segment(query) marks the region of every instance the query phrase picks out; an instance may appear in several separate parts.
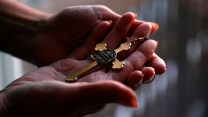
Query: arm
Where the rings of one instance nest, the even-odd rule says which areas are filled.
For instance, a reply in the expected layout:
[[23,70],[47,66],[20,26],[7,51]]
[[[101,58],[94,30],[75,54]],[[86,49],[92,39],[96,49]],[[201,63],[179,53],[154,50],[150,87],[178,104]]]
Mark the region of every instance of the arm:
[[1,0],[0,3],[0,26],[1,24],[0,31],[0,50],[11,54],[27,60],[31,60],[31,56],[29,59],[28,57],[33,54],[33,49],[30,47],[34,46],[33,44],[35,35],[37,34],[40,27],[39,26],[44,19],[49,14],[41,12],[26,6],[20,3],[13,0]]
[[[59,60],[68,56],[72,50],[81,45],[83,41],[89,36],[91,30],[100,22],[104,20],[109,22],[109,20],[113,21],[117,20],[120,16],[112,11],[108,8],[104,6],[100,5],[88,6],[76,6],[63,9],[61,12],[52,14],[44,13],[40,11],[33,9],[15,1],[11,0],[1,0],[0,3],[0,50],[6,52],[30,62],[34,64],[42,66],[50,64],[55,61]],[[50,54],[51,50],[55,53]]]
[[[129,34],[132,38],[137,37],[148,37],[150,34],[158,29],[158,26],[154,23],[149,23],[149,25],[144,27],[144,24],[148,22],[146,22],[134,19],[135,15],[131,13],[124,18],[123,18],[118,14],[106,7],[101,5],[78,6],[74,6],[66,8],[59,12],[54,14],[43,13],[11,0],[2,0],[0,3],[0,26],[0,50],[7,52],[13,55],[26,60],[40,66],[48,65],[57,61],[68,57],[73,54],[73,51],[83,45],[85,45],[86,39],[91,39],[89,43],[96,45],[95,44],[103,39],[99,40],[93,34],[93,30],[95,30],[97,25],[104,21],[107,22],[104,24],[111,27],[105,35],[101,36],[109,39],[108,40],[113,42],[107,45],[111,44],[117,45],[123,41],[119,39],[121,39]],[[149,70],[144,71],[151,71],[152,75],[150,76],[150,72],[143,72],[144,76],[148,73],[148,77],[154,76],[156,74],[165,72],[165,65],[163,61],[161,62],[162,59],[157,56],[149,61],[144,61],[150,63],[150,67],[154,67]],[[137,27],[143,26],[145,30],[139,28],[137,31]],[[140,33],[144,32],[145,34]],[[119,40],[116,42],[113,41]],[[90,47],[94,47],[93,45]]]
[[[101,38],[103,34],[106,34],[106,32],[110,26],[109,22],[103,21],[102,23],[98,24],[92,32],[92,36],[87,38],[83,45],[79,48],[75,49],[69,57],[68,59],[58,61],[54,63],[49,66],[42,67],[32,72],[25,75],[9,84],[7,87],[0,92],[0,98],[3,103],[1,104],[2,114],[13,114],[16,116],[28,116],[32,114],[39,116],[78,116],[95,112],[100,110],[103,105],[110,103],[117,103],[133,107],[137,107],[136,96],[134,92],[129,88],[124,85],[114,81],[105,81],[108,80],[112,80],[113,79],[122,82],[126,81],[129,75],[138,76],[133,72],[135,72],[141,69],[147,60],[151,58],[157,46],[157,42],[150,40],[146,41],[140,46],[135,48],[135,50],[128,54],[125,60],[126,65],[123,70],[119,71],[108,70],[107,73],[103,68],[97,69],[92,73],[82,77],[83,82],[71,83],[66,83],[64,82],[67,75],[72,71],[82,68],[90,63],[88,58],[93,48],[89,45],[95,45],[97,40]],[[127,13],[121,17],[116,24],[116,25],[103,41],[108,45],[112,42],[114,38],[119,39],[122,35],[119,34],[127,34],[129,27],[134,19],[131,13]],[[137,29],[145,32],[150,32],[149,24],[145,24]],[[111,47],[115,47],[122,40],[117,40]],[[119,27],[122,26],[122,32],[117,33],[117,27]],[[138,35],[135,32],[132,36],[136,37],[144,34]],[[84,54],[80,54],[81,49]],[[96,81],[103,81],[101,82],[94,82]],[[128,18],[129,22],[126,22]]]
[[13,0],[1,0],[0,2],[0,6],[3,6],[1,7],[0,8],[0,12],[2,16],[4,16],[3,18],[7,21],[11,20],[9,21],[13,22],[12,21],[16,23],[25,24],[29,23],[38,22],[43,19],[43,17],[47,16],[47,14],[31,8],[20,3]]
[[[83,67],[89,62],[88,55],[84,56],[76,51],[80,49],[75,50],[74,56],[64,60],[61,60],[49,66],[42,67],[38,69],[19,78],[11,83],[5,88],[0,92],[0,96],[3,95],[0,99],[3,103],[0,106],[4,108],[1,113],[7,117],[6,113],[11,114],[11,116],[30,116],[31,114],[34,116],[72,116],[74,117],[87,114],[96,112],[103,108],[103,106],[109,103],[116,103],[137,108],[136,94],[128,87],[115,81],[110,80],[113,79],[122,82],[133,72],[139,70],[143,65],[145,60],[151,58],[151,56],[154,52],[156,48],[157,44],[154,40],[148,40],[140,46],[131,54],[124,60],[126,64],[123,70],[117,72],[110,70],[108,72],[104,72],[104,69],[98,69],[92,73],[82,77],[83,81],[90,81],[88,82],[64,83],[66,77],[69,72]],[[93,35],[96,37],[97,34],[106,34],[104,28],[107,29],[106,22],[103,22],[96,27]],[[87,39],[88,41],[80,48],[84,48],[91,44],[89,40],[92,39]],[[84,60],[80,61],[76,59],[82,57],[84,57]],[[108,38],[104,40],[106,43],[110,43]],[[124,15],[121,20],[127,18],[125,17],[129,15]],[[103,81],[98,83],[98,80]],[[114,36],[119,36],[115,34]],[[89,50],[84,49],[85,51]],[[119,25],[120,23],[116,24]],[[147,57],[140,57],[145,56]]]
[[6,102],[3,98],[3,93],[4,92],[0,91],[0,116],[3,117],[8,117],[9,115],[6,109],[5,102]]

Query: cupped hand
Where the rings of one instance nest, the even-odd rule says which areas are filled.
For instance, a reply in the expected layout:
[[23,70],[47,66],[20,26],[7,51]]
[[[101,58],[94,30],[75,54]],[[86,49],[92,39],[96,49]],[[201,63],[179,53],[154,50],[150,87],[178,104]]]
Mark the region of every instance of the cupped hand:
[[65,58],[72,52],[77,48],[84,42],[86,38],[88,38],[92,37],[91,32],[100,22],[105,21],[109,21],[109,23],[112,23],[119,19],[121,16],[112,11],[108,8],[104,6],[100,5],[91,5],[89,6],[85,5],[83,6],[74,6],[66,8],[61,11],[57,13],[48,15],[45,19],[40,25],[39,33],[38,35],[35,43],[37,44],[36,48],[34,50],[34,59],[38,65],[42,66],[44,65],[48,65],[58,60]]
[[[17,116],[32,117],[78,117],[83,116],[87,114],[94,113],[103,109],[107,103],[116,103],[132,107],[137,107],[136,96],[134,92],[129,88],[122,84],[114,81],[108,81],[92,83],[75,83],[69,84],[64,82],[56,81],[55,79],[60,76],[50,68],[44,67],[46,68],[42,68],[35,72],[22,77],[12,83],[2,90],[0,94],[0,99],[1,108],[0,115],[3,117]],[[37,74],[35,73],[42,72],[42,74]],[[39,76],[38,78],[35,74]]]
[[[110,26],[109,22],[103,21],[97,25],[91,34],[92,36],[87,38],[85,42],[78,48],[69,55],[67,59],[61,60],[54,63],[48,66],[42,67],[33,72],[29,73],[9,84],[6,88],[1,91],[1,99],[2,97],[4,110],[10,114],[30,116],[36,115],[41,116],[78,116],[99,111],[100,107],[108,103],[117,103],[134,107],[136,107],[136,97],[132,90],[120,83],[111,80],[115,80],[120,82],[124,82],[132,75],[137,77],[136,71],[141,70],[146,62],[151,59],[156,48],[157,42],[153,40],[149,40],[143,43],[139,46],[135,45],[131,51],[126,53],[124,59],[125,65],[123,69],[119,71],[114,71],[110,69],[100,68],[87,75],[82,77],[77,83],[66,83],[65,79],[70,72],[75,71],[82,68],[90,63],[89,56],[93,50],[95,45],[99,40],[106,32]],[[115,25],[115,26],[103,40],[108,46],[110,48],[114,49],[123,41],[122,38],[126,36],[128,31],[134,20],[132,13],[128,13],[123,15],[119,21]],[[142,29],[150,24],[147,23],[140,27]],[[117,31],[119,26],[123,26],[122,30]],[[131,39],[125,41],[130,41],[132,40],[134,33],[130,38]]]
[[[142,23],[135,20],[135,15],[132,13],[126,13],[118,20],[108,34],[105,36],[106,32],[110,26],[109,22],[103,22],[96,26],[92,32],[91,37],[87,38],[79,48],[75,50],[70,54],[68,59],[66,59],[56,62],[51,65],[59,71],[63,72],[66,75],[73,72],[77,71],[85,67],[91,63],[90,56],[92,53],[96,44],[101,41],[98,39],[104,37],[102,42],[106,43],[108,48],[113,49],[117,48],[121,42],[125,41],[130,42],[139,37],[149,37],[151,33],[152,33],[158,29],[158,26],[153,24],[154,23],[142,22]],[[99,75],[100,72],[96,72],[91,74],[93,77],[89,76],[89,78],[83,78],[78,81],[86,81],[91,82],[95,81],[108,79],[115,80],[119,81],[125,83],[133,88],[133,85],[151,80],[155,74],[162,74],[165,70],[165,64],[163,60],[154,53],[158,42],[152,40],[148,40],[150,41],[145,42],[139,46],[138,45],[133,47],[129,53],[128,51],[126,57],[121,57],[128,60],[133,59],[135,60],[133,64],[140,62],[138,66],[134,70],[130,76],[128,72],[124,70],[120,70],[129,75],[127,80],[127,76],[123,77],[119,77],[115,79],[115,76],[107,77],[103,77],[103,75]],[[105,68],[102,72],[105,74],[106,70]],[[125,40],[128,35],[129,39]],[[128,68],[130,66],[124,65]],[[131,55],[128,58],[127,55]],[[107,70],[109,72],[113,70]],[[121,72],[115,72],[119,74]],[[148,66],[143,66],[148,64]]]
[[[110,48],[112,44],[117,45],[122,41],[117,41],[128,36],[133,38],[140,37],[147,37],[158,29],[158,25],[154,23],[149,23],[149,25],[145,25],[143,24],[148,22],[137,20],[135,19],[136,15],[132,13],[128,16],[124,18],[120,19],[122,17],[103,5],[92,5],[90,6],[77,6],[69,7],[56,14],[50,15],[47,17],[45,21],[41,24],[39,33],[32,47],[34,47],[33,52],[31,52],[32,59],[31,60],[40,66],[48,65],[58,60],[63,59],[74,53],[74,49],[78,49],[75,54],[78,53],[82,53],[82,56],[86,56],[85,53],[88,55],[91,52],[95,45],[97,43],[103,39],[104,37],[111,41],[107,43]],[[142,68],[142,70],[137,72],[141,75],[139,79],[144,79],[144,81],[148,81],[152,79],[156,74],[161,74],[165,72],[165,64],[163,60],[158,56],[155,53],[152,58],[148,62],[147,66]],[[103,25],[104,29],[98,29],[101,31],[96,31],[97,34],[95,34],[96,27],[103,21],[106,21]],[[129,84],[131,85],[135,80],[135,78],[130,78]],[[83,44],[87,46],[83,48],[78,48]],[[87,38],[90,43],[85,44]],[[81,52],[82,50],[90,50],[86,52]],[[105,34],[109,35],[106,37]],[[143,25],[142,27],[139,26]],[[114,43],[117,42],[117,44]]]
[[[75,6],[66,8],[59,12],[58,13],[46,16],[45,20],[40,24],[38,32],[32,47],[34,47],[33,51],[31,56],[33,57],[32,60],[34,60],[35,64],[38,64],[39,66],[48,65],[58,60],[68,57],[71,53],[85,42],[87,38],[93,38],[94,36],[92,31],[95,30],[96,26],[101,22],[106,21],[108,21],[111,26],[108,30],[108,32],[110,32],[112,27],[114,27],[116,23],[121,17],[122,16],[118,14],[106,7],[101,5],[92,5],[88,6],[84,5],[85,6]],[[133,19],[134,16],[134,20],[131,24],[129,33],[134,32],[135,28],[139,26],[144,23],[144,21],[136,20],[135,19],[136,15],[132,13],[133,16],[130,18],[126,18],[124,22],[122,23],[128,22]],[[121,35],[122,31],[123,27],[124,26],[120,25],[115,28],[117,35]],[[156,29],[157,31],[157,26],[153,26],[150,32],[154,32]],[[111,39],[115,40],[117,40],[112,37]],[[99,41],[98,39],[96,42]],[[151,24],[154,25],[154,23]]]

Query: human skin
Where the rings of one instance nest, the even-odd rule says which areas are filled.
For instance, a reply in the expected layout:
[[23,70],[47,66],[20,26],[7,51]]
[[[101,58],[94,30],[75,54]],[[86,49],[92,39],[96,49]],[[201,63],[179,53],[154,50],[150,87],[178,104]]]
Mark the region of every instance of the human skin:
[[[0,96],[1,109],[0,110],[0,115],[7,117],[8,116],[36,116],[40,117],[45,116],[55,116],[63,117],[67,116],[72,117],[77,117],[96,112],[102,109],[106,104],[111,103],[116,103],[137,108],[137,103],[136,94],[128,87],[118,82],[124,82],[128,76],[133,75],[140,69],[141,69],[146,60],[150,59],[156,49],[157,42],[153,40],[149,40],[138,46],[134,46],[135,49],[128,53],[124,60],[125,66],[122,70],[118,71],[108,70],[107,72],[105,68],[100,68],[87,75],[82,77],[80,82],[72,83],[68,83],[64,82],[66,77],[69,72],[83,67],[89,63],[88,57],[76,52],[81,48],[85,48],[85,44],[75,51],[75,53],[70,56],[66,59],[58,61],[48,66],[45,66],[38,69],[19,78],[11,83],[5,88],[1,91]],[[98,31],[103,30],[102,22],[96,29]],[[89,43],[91,39],[86,39],[89,40],[85,43]],[[97,34],[96,30],[93,34]],[[104,42],[108,42],[107,38]],[[79,59],[83,57],[83,60],[79,60]]]
[[[153,40],[148,40],[140,45],[134,45],[130,51],[126,53],[124,59],[125,65],[123,69],[119,71],[115,71],[111,69],[107,70],[107,72],[105,68],[100,68],[87,75],[82,77],[77,83],[66,83],[65,79],[70,71],[75,71],[84,67],[90,63],[88,57],[93,49],[93,45],[95,45],[98,38],[105,34],[110,25],[109,22],[105,21],[96,26],[96,28],[92,32],[93,38],[87,38],[83,45],[73,51],[66,59],[60,60],[48,66],[41,67],[38,69],[19,78],[11,83],[5,88],[1,91],[0,95],[1,101],[1,107],[0,111],[3,116],[66,116],[75,117],[99,111],[105,105],[109,103],[116,103],[121,104],[126,106],[137,107],[137,103],[136,94],[128,87],[114,81],[118,81],[124,83],[128,77],[133,77],[137,80],[142,80],[138,71],[140,71],[145,63],[147,61],[152,58],[154,52],[157,46],[157,42]],[[143,30],[143,34],[142,32],[134,34],[126,41],[132,41],[135,37],[135,35],[140,36],[145,34],[151,31],[149,27],[150,25],[149,23],[145,23],[137,28],[136,30]],[[110,45],[111,41],[108,36],[102,41],[109,45]],[[122,16],[121,20],[130,17],[128,13]],[[119,42],[116,42],[110,46],[113,48],[116,47]],[[128,29],[123,32],[127,34]],[[114,37],[119,34],[114,33]],[[120,25],[118,22],[116,25]],[[82,50],[82,53],[79,51]]]
[[[6,52],[30,62],[39,66],[48,65],[58,60],[65,58],[75,49],[82,45],[85,39],[89,37],[92,37],[91,32],[101,21],[108,21],[112,22],[112,26],[114,30],[109,29],[109,33],[112,33],[107,37],[110,39],[115,40],[126,37],[126,34],[122,34],[123,28],[121,23],[115,27],[115,22],[118,21],[121,16],[108,8],[104,6],[100,5],[84,6],[80,6],[68,7],[57,13],[45,13],[31,8],[24,5],[13,0],[2,0],[0,3],[1,6],[5,6],[0,8],[0,15],[2,16],[0,19],[0,49]],[[160,62],[163,60],[155,54],[153,58],[149,61],[147,65],[148,67],[146,71],[155,72],[155,74],[162,74],[165,70],[165,64]],[[128,34],[132,34],[138,26],[139,26],[145,22],[135,19],[131,24]],[[158,29],[158,25],[154,23],[151,23],[151,32],[148,36],[154,32]],[[120,35],[113,37],[113,33],[117,33]],[[132,15],[131,18],[126,18],[131,21],[133,16]],[[150,77],[155,75],[153,73]]]
[[[21,12],[16,13],[21,14],[26,11],[25,8],[30,10],[29,15],[23,16],[18,20],[19,22],[3,19],[1,23],[5,27],[1,29],[1,50],[2,50],[31,62],[33,62],[40,66],[45,66],[25,75],[11,83],[0,92],[1,108],[1,114],[7,116],[14,116],[18,115],[27,116],[70,116],[74,117],[94,112],[99,111],[102,106],[109,103],[117,103],[134,107],[136,107],[136,97],[134,92],[128,87],[115,81],[127,84],[131,87],[136,83],[150,80],[157,73],[163,73],[165,70],[165,65],[162,59],[155,54],[154,53],[158,42],[151,40],[145,42],[139,46],[134,46],[131,51],[125,53],[124,62],[126,63],[124,68],[120,71],[113,71],[110,69],[101,68],[83,77],[76,83],[71,83],[69,84],[64,82],[66,77],[71,71],[75,71],[89,64],[90,62],[88,58],[97,43],[101,41],[107,43],[109,48],[115,48],[123,41],[131,41],[138,37],[147,37],[158,28],[154,23],[149,23],[141,21],[135,19],[135,15],[132,13],[127,13],[121,16],[115,13],[103,6],[90,6],[70,7],[56,14],[46,14],[20,6],[25,9]],[[12,34],[9,42],[5,37],[9,34],[3,32],[11,30]],[[22,28],[8,29],[7,24],[13,24],[8,26],[16,27],[20,26]],[[3,16],[8,16],[7,11],[3,11]],[[11,12],[8,19],[15,16]],[[149,67],[144,67],[145,63],[149,63]],[[151,75],[148,77],[144,77],[146,73]],[[11,0],[4,3],[12,4]],[[126,36],[128,36],[129,40],[125,40]]]

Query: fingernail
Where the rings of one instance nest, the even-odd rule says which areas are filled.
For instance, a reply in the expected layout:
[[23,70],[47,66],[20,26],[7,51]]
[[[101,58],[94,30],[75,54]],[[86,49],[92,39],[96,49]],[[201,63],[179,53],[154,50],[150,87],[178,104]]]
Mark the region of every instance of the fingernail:
[[152,26],[156,29],[160,28],[159,27],[159,25],[157,23],[151,22]]
[[[142,83],[142,78],[137,84],[140,86]],[[144,78],[144,75],[143,76]]]
[[151,22],[150,22],[152,26],[153,29],[151,33],[152,33],[156,32],[159,28],[159,25],[157,23]]
[[[137,102],[137,97],[135,93],[132,95],[133,94],[129,95],[128,94],[124,97],[120,97],[120,101],[119,99],[120,104],[134,108],[137,108],[138,107]],[[132,89],[132,91],[133,91],[133,90]]]
[[161,71],[160,69],[160,72],[157,73],[160,75],[161,75],[166,71],[166,67],[163,67]]
[[140,82],[132,86],[134,87],[131,87],[135,90],[139,88],[141,86],[142,82],[142,79]]
[[143,83],[148,84],[152,82],[155,78],[155,75],[148,80],[143,82]]
[[137,108],[138,107],[137,100],[133,99],[131,101],[131,105],[130,106],[134,108]]

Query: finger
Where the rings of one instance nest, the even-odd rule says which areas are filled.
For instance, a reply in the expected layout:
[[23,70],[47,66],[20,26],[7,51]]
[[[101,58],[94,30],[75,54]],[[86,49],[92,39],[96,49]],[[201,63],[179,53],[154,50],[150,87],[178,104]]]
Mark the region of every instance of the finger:
[[[127,38],[127,42],[132,42],[136,39],[140,37],[147,37],[148,38],[151,32],[152,26],[151,24],[147,22],[148,23],[144,23],[142,24],[138,27],[130,38]],[[125,57],[124,58],[134,52],[137,47],[143,43],[136,43],[131,46],[131,50],[127,52],[121,53],[121,56]]]
[[[132,42],[136,39],[140,37],[149,37],[150,33],[151,33],[152,25],[150,23],[146,22],[142,24],[138,27],[137,28],[133,34],[130,38],[127,38],[127,42]],[[125,58],[135,51],[135,50],[138,46],[142,44],[143,43],[136,43],[131,46],[131,50],[130,50],[126,52],[120,52],[118,56],[120,59],[124,59]]]
[[128,33],[128,37],[130,37],[135,31],[139,26],[145,23],[150,23],[152,27],[150,35],[151,34],[152,34],[158,30],[159,29],[159,25],[157,23],[153,22],[148,22],[140,20],[134,20],[134,21],[131,26]]
[[123,38],[125,38],[129,29],[131,25],[131,24],[135,18],[135,14],[133,13],[127,12],[129,13],[125,13],[117,22],[114,26],[112,30],[111,30],[104,40],[105,44],[106,42],[109,48],[113,48],[117,47],[120,42],[121,42]]
[[[118,82],[109,80],[107,81],[98,82],[94,83],[88,83],[84,82],[80,83],[74,83],[70,84],[62,82],[51,80],[49,80],[45,81],[39,82],[31,86],[34,88],[36,87],[37,91],[32,94],[35,95],[42,94],[41,98],[36,99],[41,103],[49,104],[49,106],[46,105],[42,108],[46,107],[53,108],[52,110],[56,109],[58,114],[59,113],[63,115],[68,115],[72,116],[79,115],[85,115],[85,114],[99,111],[103,106],[104,105],[111,103],[115,103],[120,104],[125,106],[129,106],[135,108],[137,107],[137,99],[136,95],[134,91],[128,87]],[[46,108],[46,113],[48,112]],[[100,108],[95,108],[98,107]]]
[[125,80],[125,78],[127,78],[129,74],[130,74],[134,71],[137,70],[141,70],[143,66],[146,62],[147,61],[151,58],[153,54],[156,49],[157,45],[157,42],[153,40],[148,40],[146,41],[142,44],[129,56],[124,60],[125,65],[124,66],[120,72],[113,72],[113,77],[118,78],[117,80],[121,81],[121,82]]
[[150,67],[143,67],[141,71],[138,70],[133,72],[132,74],[131,72],[131,74],[127,80],[127,85],[134,89],[136,89],[139,85],[140,87],[141,83],[148,83],[152,81],[153,81],[154,77],[155,77],[155,73],[154,68]]
[[150,67],[143,67],[142,70],[141,70],[144,75],[142,82],[144,83],[148,83],[152,81],[153,81],[153,80],[155,76],[155,72],[154,68]]
[[166,65],[163,59],[161,59],[158,55],[154,53],[152,58],[150,60],[147,65],[150,67],[154,68],[155,69],[155,73],[158,74],[163,74],[166,70]]
[[75,58],[79,60],[84,59],[89,55],[94,48],[96,44],[104,35],[110,27],[110,26],[112,22],[110,21],[103,21],[97,25],[91,33],[89,37],[87,38],[85,43],[70,55],[70,57],[71,57]]
[[138,71],[134,71],[134,72],[130,74],[129,78],[127,79],[127,83],[126,84],[133,89],[135,89],[135,86],[136,84],[139,85],[141,84],[143,79],[144,75],[141,71],[137,70]]
[[[154,27],[154,30],[157,30],[158,28],[157,24],[153,24],[148,22],[145,22],[138,27],[137,28],[134,32],[130,38],[128,38],[127,42],[131,42],[135,40],[136,38],[143,37],[147,37],[148,38],[153,30],[152,30]],[[125,55],[128,55],[134,51],[137,46],[141,44],[142,43],[137,43],[131,47],[131,49],[128,54]]]
[[134,31],[134,32],[132,36],[130,37],[128,41],[132,42],[133,40],[139,37],[149,37],[151,33],[152,29],[152,27],[151,23],[146,22],[142,24]]
[[159,29],[159,25],[157,23],[151,22],[150,22],[152,26],[151,34],[152,34],[158,30]]
[[[67,95],[68,99],[73,100],[76,105],[83,106],[96,105],[100,104],[115,103],[121,104],[126,106],[137,107],[136,95],[131,89],[124,85],[118,82],[114,81],[104,81],[100,82],[92,83],[87,83],[80,85],[77,83],[71,84],[74,85],[78,84],[77,86],[73,87],[71,87],[69,86],[68,90],[72,89],[73,93],[70,92],[68,96]],[[70,103],[71,104],[74,102]],[[77,103],[78,102],[80,103]]]

